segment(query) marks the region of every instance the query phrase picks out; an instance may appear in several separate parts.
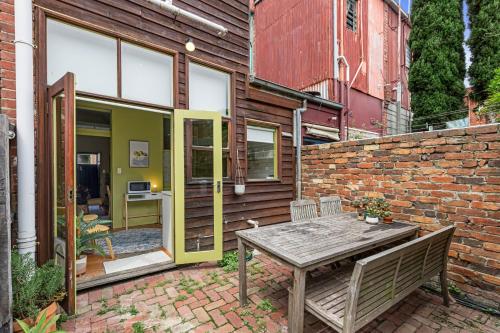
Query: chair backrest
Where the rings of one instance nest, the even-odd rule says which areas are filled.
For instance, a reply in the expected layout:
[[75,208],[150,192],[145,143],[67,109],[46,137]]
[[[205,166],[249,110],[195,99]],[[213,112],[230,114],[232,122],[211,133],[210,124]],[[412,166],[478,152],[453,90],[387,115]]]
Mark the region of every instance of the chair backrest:
[[450,225],[440,230],[391,249],[358,261],[355,266],[347,295],[344,322],[344,329],[355,331],[374,319],[404,298],[433,276],[446,269],[449,248],[455,227]]
[[318,217],[317,212],[316,204],[314,200],[299,200],[290,202],[290,206],[291,218],[292,222],[299,222],[309,220]]
[[341,200],[339,196],[332,196],[330,197],[321,197],[320,200],[320,208],[321,216],[330,216],[337,215],[342,213],[342,209]]
[[108,197],[108,214],[110,219],[112,219],[112,206],[113,208],[112,201],[112,197],[110,187],[109,185],[106,185],[106,190]]

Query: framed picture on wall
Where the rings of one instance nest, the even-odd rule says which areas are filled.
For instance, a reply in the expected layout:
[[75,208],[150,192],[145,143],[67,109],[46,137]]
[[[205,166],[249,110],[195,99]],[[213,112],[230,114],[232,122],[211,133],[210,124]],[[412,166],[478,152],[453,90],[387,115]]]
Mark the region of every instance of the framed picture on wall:
[[144,141],[130,140],[129,143],[130,147],[129,152],[130,168],[149,168],[149,141]]

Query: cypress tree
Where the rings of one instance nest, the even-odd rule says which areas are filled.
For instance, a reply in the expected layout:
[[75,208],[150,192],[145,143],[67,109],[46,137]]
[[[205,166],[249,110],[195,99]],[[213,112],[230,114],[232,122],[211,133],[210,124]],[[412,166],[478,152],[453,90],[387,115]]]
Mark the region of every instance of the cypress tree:
[[495,70],[500,67],[500,0],[467,0],[468,8],[469,22],[471,33],[467,43],[469,45],[472,57],[472,63],[469,68],[468,72],[473,91],[472,97],[477,101],[482,102],[488,97],[488,87],[495,74]]
[[445,122],[463,117],[466,113],[465,109],[462,113],[456,111],[464,109],[464,95],[465,59],[463,45],[464,35],[464,26],[462,8],[462,0],[415,0],[412,5],[411,17],[412,27],[409,42],[412,55],[412,61],[409,73],[409,87],[411,94],[411,106],[414,117],[413,126],[413,131],[421,131],[426,129],[425,124],[433,125],[434,128],[442,128]]

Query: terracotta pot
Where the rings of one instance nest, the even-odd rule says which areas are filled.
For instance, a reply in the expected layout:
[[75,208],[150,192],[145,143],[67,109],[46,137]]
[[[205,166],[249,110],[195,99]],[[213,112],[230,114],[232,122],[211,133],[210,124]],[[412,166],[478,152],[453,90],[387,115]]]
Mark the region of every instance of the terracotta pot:
[[[52,318],[56,315],[58,310],[58,306],[56,302],[54,302],[45,308],[46,309],[41,310],[37,316],[35,323],[32,318],[26,318],[22,320],[25,322],[31,327],[33,326],[41,320],[42,315],[45,310],[46,312],[46,321],[50,320]],[[13,324],[13,332],[16,333],[22,333],[23,331],[21,327],[17,322],[18,321],[14,321]],[[54,325],[48,327],[47,332],[53,332],[57,330],[56,324],[52,324]]]
[[393,222],[393,217],[384,217],[384,218],[383,222],[387,224],[392,224]]
[[76,275],[79,276],[85,274],[87,265],[87,257],[86,255],[82,255],[79,259],[76,259]]

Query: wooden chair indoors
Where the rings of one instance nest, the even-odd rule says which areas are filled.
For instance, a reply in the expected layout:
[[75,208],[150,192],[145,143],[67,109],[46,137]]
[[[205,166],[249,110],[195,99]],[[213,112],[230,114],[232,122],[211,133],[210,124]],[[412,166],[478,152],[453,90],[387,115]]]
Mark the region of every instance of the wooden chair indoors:
[[321,215],[322,217],[327,216],[331,216],[338,215],[342,213],[342,207],[341,200],[339,196],[332,196],[330,197],[321,197],[320,200],[320,209]]
[[290,202],[291,222],[301,222],[316,218],[318,217],[317,211],[316,204],[314,200],[299,200]]

